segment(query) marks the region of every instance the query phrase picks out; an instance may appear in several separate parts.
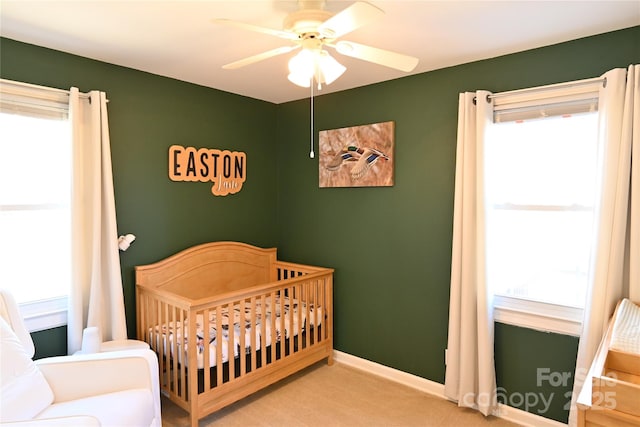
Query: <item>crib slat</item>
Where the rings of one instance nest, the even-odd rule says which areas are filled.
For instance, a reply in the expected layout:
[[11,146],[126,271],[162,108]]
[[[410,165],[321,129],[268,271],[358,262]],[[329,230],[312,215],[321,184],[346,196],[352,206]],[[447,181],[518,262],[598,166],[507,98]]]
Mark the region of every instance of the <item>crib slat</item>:
[[304,282],[304,309],[305,319],[307,319],[307,333],[305,334],[306,348],[310,348],[308,347],[311,346],[311,336],[312,332],[311,325],[311,301],[309,301],[309,295],[311,295],[311,284],[308,280]]
[[[165,388],[169,393],[173,392],[175,393],[178,386],[177,377],[177,367],[176,363],[177,355],[172,344],[175,339],[171,340],[169,334],[169,328],[173,320],[175,325],[176,317],[175,309],[172,305],[167,304],[170,308],[170,314],[168,318],[162,319],[154,319],[154,321],[150,326],[154,332],[154,343],[156,346],[156,350],[163,366],[162,369],[164,373]],[[160,304],[161,300],[154,298],[154,304]]]
[[328,363],[329,365],[333,364],[333,276],[329,275],[324,279],[327,287],[327,296],[325,316],[326,326],[326,335],[329,342],[328,346],[331,350],[328,356]]
[[302,340],[303,336],[303,331],[304,325],[302,319],[302,301],[300,297],[301,293],[301,285],[299,284],[295,286],[295,291],[294,295],[298,305],[297,310],[297,318],[298,330],[296,336],[296,342],[298,351],[302,350],[303,346]]
[[223,361],[222,352],[222,341],[223,343],[222,334],[222,307],[218,305],[215,309],[217,330],[216,337],[216,365],[217,385],[219,386],[223,383],[222,359]]
[[[187,314],[188,316],[188,320],[187,325],[188,329],[182,337],[186,337],[187,345],[186,347],[182,341],[179,345],[184,352],[183,365],[187,365],[187,380],[186,385],[184,388],[188,398],[190,406],[190,411],[194,411],[198,400],[197,398],[198,392],[198,370],[197,357],[198,353],[197,344],[197,310],[189,310]],[[186,328],[183,322],[183,328]]]
[[255,296],[250,299],[250,327],[251,325],[250,348],[251,348],[250,357],[251,363],[250,368],[252,372],[256,370],[257,347],[256,336],[258,332],[258,328],[256,312],[256,298]]
[[278,336],[276,326],[276,291],[271,292],[271,311],[270,315],[271,329],[271,360],[273,363],[276,359],[276,348],[278,344],[277,341]]
[[317,344],[317,333],[318,327],[315,315],[317,311],[317,303],[316,299],[317,285],[317,281],[309,281],[309,292],[307,296],[307,302],[309,313],[309,317],[310,329],[309,333],[310,345],[312,346]]
[[[162,322],[158,320],[148,324],[148,332],[150,336],[151,346],[158,356],[159,367],[160,371],[160,385],[162,389],[168,393],[171,393],[171,388],[174,384],[171,377],[172,371],[171,366],[170,349],[166,340],[166,336],[163,332],[163,326],[166,320]],[[147,303],[159,306],[160,302],[154,298],[152,302],[151,298]]]
[[[181,371],[181,367],[184,363],[184,360],[179,353],[179,349],[177,335],[179,332],[178,325],[183,323],[183,315],[182,311],[174,306],[172,306],[172,311],[171,318],[166,321],[163,325],[166,331],[167,331],[163,339],[162,346],[166,348],[166,354],[171,358],[167,359],[170,371],[172,371],[172,378],[170,390],[174,393],[183,398],[183,393],[180,393],[180,388],[185,386],[183,375]],[[170,339],[168,328],[173,324],[174,332],[173,339]]]
[[210,312],[208,308],[205,308],[202,313],[203,317],[202,330],[203,328],[203,369],[204,389],[205,391],[210,389],[210,377],[208,368],[210,363],[210,337],[209,326]]
[[[160,301],[155,299],[152,301],[153,319],[153,324],[157,325],[161,323],[160,321],[161,317],[160,315],[161,309]],[[153,331],[154,337],[154,342],[157,342],[160,337],[161,337],[161,333],[156,332],[158,331]],[[161,361],[163,358],[162,347],[161,344],[157,346],[160,353],[159,358]],[[166,370],[165,365],[163,362],[163,370]]]
[[279,320],[281,335],[280,343],[279,344],[281,357],[284,357],[286,349],[286,336],[287,338],[286,322],[285,321],[286,317],[284,304],[285,300],[284,290],[282,289],[280,290],[279,307],[279,314],[280,312]]
[[[292,292],[293,294],[292,288],[286,288],[285,294],[288,295],[288,301],[289,309],[287,314],[285,320],[288,320],[289,325],[288,329],[289,335],[289,354],[293,354],[294,335],[295,331],[293,328],[294,324],[293,323],[293,297]],[[288,322],[284,321],[285,325]],[[283,318],[285,315],[283,311]],[[285,344],[286,346],[286,341]]]
[[315,331],[317,332],[313,335],[317,337],[317,342],[319,343],[323,341],[323,329],[325,328],[320,327],[321,323],[320,310],[320,306],[322,306],[324,288],[321,284],[321,280],[315,279],[316,287],[316,295],[314,305],[314,322],[316,326]]
[[[153,320],[152,327],[154,336],[153,340],[158,354],[159,360],[162,365],[163,379],[162,377],[165,389],[171,392],[176,385],[176,381],[172,381],[171,373],[172,375],[171,356],[172,354],[168,336],[164,331],[168,331],[168,319],[159,317]],[[162,301],[154,298],[152,303],[157,307],[161,307]]]
[[323,289],[321,281],[317,279],[313,281],[314,285],[314,299],[313,306],[314,308],[312,316],[315,327],[314,328],[314,338],[316,343],[320,343],[322,340],[322,331],[320,313],[323,305],[322,296]]
[[266,308],[267,299],[265,294],[262,294],[260,298],[261,298],[261,324],[262,332],[260,338],[261,360],[261,367],[266,367],[266,357],[267,353],[266,342],[267,328],[268,322]]
[[235,303],[231,303],[227,305],[229,321],[228,329],[229,333],[229,337],[227,347],[228,368],[229,372],[228,375],[230,380],[234,377],[235,371],[235,351],[236,347],[235,342],[236,342],[235,331]]
[[[160,324],[160,332],[161,334],[158,338],[162,340],[159,345],[164,348],[165,360],[165,369],[168,369],[167,376],[168,386],[167,390],[181,397],[180,387],[184,387],[184,382],[181,382],[178,348],[179,348],[176,343],[177,339],[177,335],[179,331],[177,326],[179,321],[180,313],[175,306],[172,306],[172,311],[171,318]],[[172,324],[174,328],[174,334],[173,338],[170,337],[168,329]],[[163,334],[163,328],[165,332]]]
[[[240,346],[239,351],[240,377],[246,373],[246,353],[245,349],[246,337],[246,330],[245,307],[245,299],[239,301],[238,306],[239,311],[240,315],[239,324],[239,329],[240,335],[239,340]],[[235,371],[234,373],[234,379],[235,377]]]

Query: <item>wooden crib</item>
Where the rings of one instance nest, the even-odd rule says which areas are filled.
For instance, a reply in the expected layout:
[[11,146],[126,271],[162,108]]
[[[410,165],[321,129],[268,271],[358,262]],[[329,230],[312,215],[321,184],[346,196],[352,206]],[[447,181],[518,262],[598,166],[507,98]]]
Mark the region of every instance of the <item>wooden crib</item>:
[[333,348],[332,301],[333,269],[277,261],[276,248],[264,249],[237,242],[213,242],[192,247],[156,263],[135,268],[136,280],[137,338],[146,341],[159,357],[161,391],[179,406],[189,412],[192,426],[198,426],[198,420],[211,413],[325,358],[331,365]]
[[577,400],[578,414],[578,426],[600,426],[623,427],[640,426],[640,307],[627,299],[623,299],[618,305],[613,315],[606,333],[601,342]]

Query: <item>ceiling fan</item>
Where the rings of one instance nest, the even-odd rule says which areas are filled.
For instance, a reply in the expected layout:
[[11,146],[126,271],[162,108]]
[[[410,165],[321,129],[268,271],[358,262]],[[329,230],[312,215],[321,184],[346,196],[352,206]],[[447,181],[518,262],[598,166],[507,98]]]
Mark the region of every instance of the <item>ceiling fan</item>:
[[301,48],[301,52],[289,61],[289,81],[308,88],[314,78],[318,85],[329,84],[339,77],[346,69],[333,58],[323,47],[333,48],[340,54],[407,72],[413,71],[418,62],[417,58],[399,53],[344,40],[337,40],[342,36],[378,19],[385,15],[382,10],[366,2],[357,1],[336,14],[331,13],[323,8],[325,1],[312,1],[298,0],[299,10],[289,14],[284,18],[282,31],[226,19],[213,19],[214,23],[262,33],[278,37],[290,41],[290,45],[280,47],[223,65],[223,69],[235,69],[279,55],[288,53]]

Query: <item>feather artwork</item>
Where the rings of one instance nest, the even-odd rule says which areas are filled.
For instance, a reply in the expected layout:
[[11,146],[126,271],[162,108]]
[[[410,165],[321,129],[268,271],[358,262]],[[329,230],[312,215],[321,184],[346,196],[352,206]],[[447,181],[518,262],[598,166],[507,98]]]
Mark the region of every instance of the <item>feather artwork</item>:
[[319,179],[320,187],[350,187],[393,186],[393,165],[392,156],[394,149],[394,121],[368,125],[321,131],[319,137],[320,158],[319,165]]

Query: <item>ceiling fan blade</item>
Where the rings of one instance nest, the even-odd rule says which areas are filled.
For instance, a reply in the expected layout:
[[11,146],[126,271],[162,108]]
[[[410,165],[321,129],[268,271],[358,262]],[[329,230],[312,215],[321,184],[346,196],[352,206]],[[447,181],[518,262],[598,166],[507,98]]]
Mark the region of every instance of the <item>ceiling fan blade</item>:
[[258,62],[278,55],[287,53],[292,51],[300,47],[300,45],[296,45],[292,46],[285,46],[277,48],[264,52],[230,63],[223,65],[222,69],[235,69]]
[[242,22],[227,19],[219,18],[211,20],[215,24],[229,26],[251,31],[258,32],[290,40],[298,40],[298,35],[294,33],[258,26]]
[[366,2],[356,2],[350,6],[323,22],[318,28],[319,33],[326,38],[333,39],[338,38],[360,27],[384,16],[384,12],[380,9]]
[[334,45],[338,53],[348,56],[407,72],[412,71],[418,64],[418,58],[390,51],[372,47],[348,41],[339,41]]

